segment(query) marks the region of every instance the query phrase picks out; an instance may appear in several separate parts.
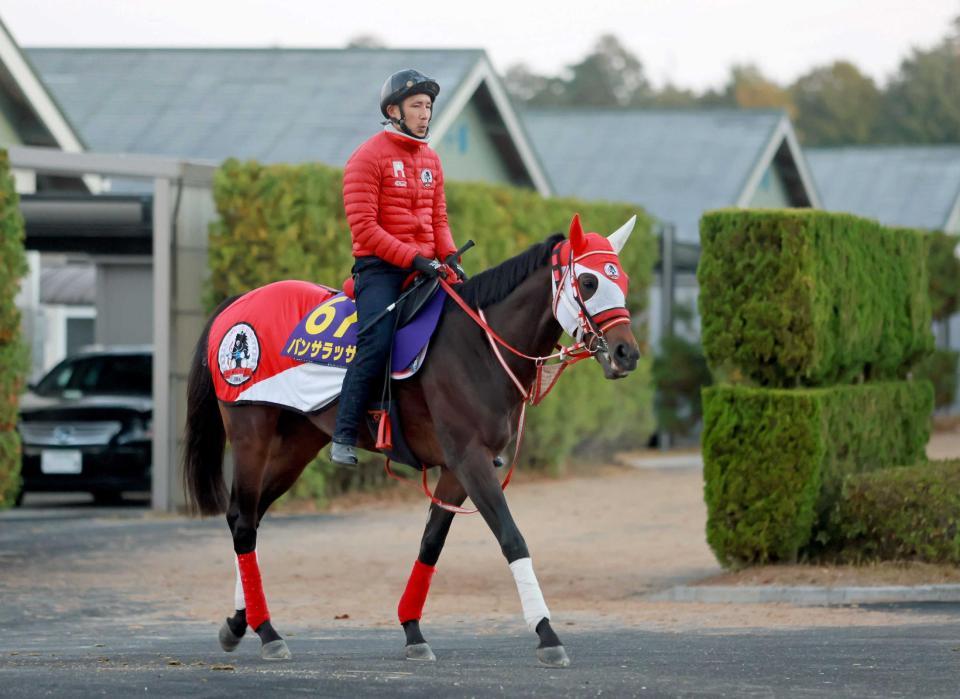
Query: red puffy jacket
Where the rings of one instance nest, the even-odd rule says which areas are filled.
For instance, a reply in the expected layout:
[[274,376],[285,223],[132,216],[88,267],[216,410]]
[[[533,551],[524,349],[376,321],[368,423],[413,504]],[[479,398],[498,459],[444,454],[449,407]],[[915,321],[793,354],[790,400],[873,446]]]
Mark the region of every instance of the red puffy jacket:
[[363,143],[349,159],[344,172],[343,194],[346,214],[353,241],[352,251],[355,257],[376,256],[398,267],[409,268],[417,254],[430,259],[444,259],[456,251],[447,220],[443,173],[439,157],[425,142],[417,140],[389,128]]

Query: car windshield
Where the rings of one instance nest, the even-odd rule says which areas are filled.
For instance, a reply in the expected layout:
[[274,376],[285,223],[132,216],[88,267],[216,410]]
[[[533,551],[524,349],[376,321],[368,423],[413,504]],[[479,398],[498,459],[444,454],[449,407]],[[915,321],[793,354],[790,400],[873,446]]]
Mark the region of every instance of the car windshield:
[[75,391],[85,394],[97,394],[152,395],[152,361],[150,355],[103,355],[101,356],[88,356],[64,360],[46,375],[34,389],[34,393],[44,396],[56,396],[68,391]]

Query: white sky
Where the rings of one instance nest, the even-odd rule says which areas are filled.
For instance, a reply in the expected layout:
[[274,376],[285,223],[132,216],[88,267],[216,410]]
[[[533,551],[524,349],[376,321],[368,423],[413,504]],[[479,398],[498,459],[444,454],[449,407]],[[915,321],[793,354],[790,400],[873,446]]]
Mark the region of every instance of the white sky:
[[393,47],[485,47],[499,71],[521,60],[540,72],[554,73],[585,55],[599,34],[612,32],[643,61],[648,77],[658,86],[668,79],[679,86],[699,89],[723,85],[732,63],[753,61],[778,82],[788,82],[809,68],[840,58],[848,59],[882,82],[912,48],[932,45],[947,33],[951,19],[960,15],[960,0],[653,0],[591,0],[579,3],[537,0],[450,0],[424,3],[353,0],[339,3],[317,0],[0,0],[0,16],[21,46],[226,46],[339,47],[358,34],[374,34]]

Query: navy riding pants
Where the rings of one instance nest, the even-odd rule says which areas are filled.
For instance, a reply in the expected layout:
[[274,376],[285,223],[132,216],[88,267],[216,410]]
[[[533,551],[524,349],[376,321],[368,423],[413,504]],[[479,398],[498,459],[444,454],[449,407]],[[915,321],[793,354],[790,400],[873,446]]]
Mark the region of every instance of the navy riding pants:
[[[372,400],[379,400],[379,394],[371,395],[381,390],[393,341],[396,321],[396,311],[385,315],[376,324],[359,334],[355,358],[348,367],[342,388],[333,439],[338,443],[356,445],[359,427],[364,419],[367,408]],[[409,271],[396,267],[376,257],[361,257],[356,259],[353,269],[358,320],[357,327],[362,330],[379,312],[398,299]]]

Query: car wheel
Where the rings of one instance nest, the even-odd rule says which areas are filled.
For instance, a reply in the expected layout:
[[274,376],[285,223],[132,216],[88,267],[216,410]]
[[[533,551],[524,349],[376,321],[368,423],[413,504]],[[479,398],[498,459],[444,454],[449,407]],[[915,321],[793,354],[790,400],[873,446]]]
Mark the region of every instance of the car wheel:
[[115,505],[120,503],[124,500],[121,491],[109,490],[92,491],[93,498],[96,505]]

